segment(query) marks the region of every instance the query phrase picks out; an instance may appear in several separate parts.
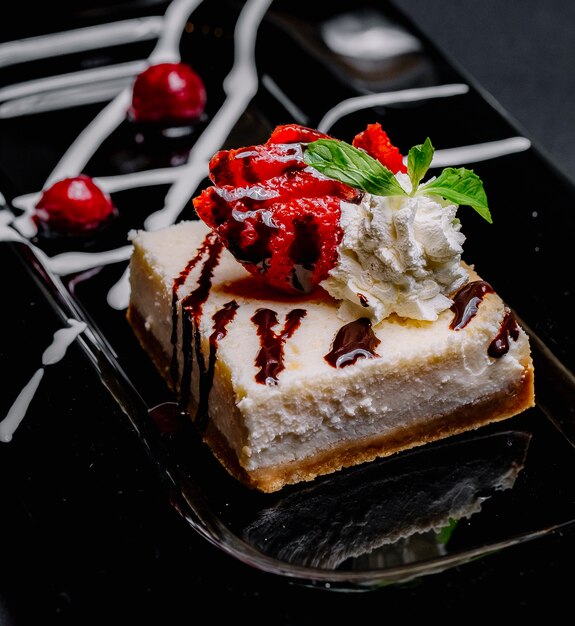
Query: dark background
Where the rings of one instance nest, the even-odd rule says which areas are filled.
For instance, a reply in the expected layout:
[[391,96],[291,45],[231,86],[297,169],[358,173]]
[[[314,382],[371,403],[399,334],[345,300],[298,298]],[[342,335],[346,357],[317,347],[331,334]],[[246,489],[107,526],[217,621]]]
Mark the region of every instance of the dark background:
[[456,0],[394,0],[394,4],[411,18],[442,50],[456,66],[487,92],[496,103],[510,114],[536,146],[551,159],[558,168],[575,182],[575,3],[570,0]]

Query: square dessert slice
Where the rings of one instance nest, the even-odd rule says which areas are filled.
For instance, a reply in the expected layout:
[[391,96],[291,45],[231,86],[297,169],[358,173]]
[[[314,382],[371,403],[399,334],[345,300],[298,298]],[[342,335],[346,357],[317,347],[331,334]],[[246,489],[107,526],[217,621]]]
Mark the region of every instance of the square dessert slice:
[[453,304],[431,322],[392,315],[373,325],[366,316],[344,323],[338,313],[338,303],[320,285],[305,295],[284,294],[263,285],[236,260],[213,231],[201,221],[187,221],[153,232],[131,232],[133,251],[130,264],[131,294],[127,316],[136,336],[195,423],[215,455],[231,474],[247,485],[266,492],[407,449],[511,417],[534,404],[533,370],[528,339],[501,298],[465,264],[460,265],[470,279],[453,297]]

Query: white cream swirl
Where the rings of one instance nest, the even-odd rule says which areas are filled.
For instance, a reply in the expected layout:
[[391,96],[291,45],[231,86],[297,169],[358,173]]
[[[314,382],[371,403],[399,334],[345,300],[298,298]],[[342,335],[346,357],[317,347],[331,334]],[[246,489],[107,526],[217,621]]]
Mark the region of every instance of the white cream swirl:
[[[335,298],[341,301],[339,313],[343,320],[355,319],[359,316],[369,317],[374,325],[395,312],[399,316],[420,320],[436,320],[440,312],[450,307],[453,301],[448,297],[468,280],[468,273],[461,263],[462,246],[465,240],[460,223],[456,216],[458,206],[438,198],[423,195],[382,197],[366,194],[360,205],[341,202],[341,223],[344,233],[338,249],[338,262],[321,285]],[[409,192],[410,182],[406,175],[398,173],[397,180]]]

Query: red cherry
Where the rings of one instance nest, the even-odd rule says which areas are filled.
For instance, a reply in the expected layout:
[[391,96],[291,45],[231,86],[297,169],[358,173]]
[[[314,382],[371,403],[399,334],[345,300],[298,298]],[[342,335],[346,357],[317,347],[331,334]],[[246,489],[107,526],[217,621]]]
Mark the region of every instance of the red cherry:
[[66,178],[58,181],[44,191],[35,207],[34,222],[48,234],[69,235],[76,235],[83,234],[96,229],[115,214],[116,210],[109,195],[101,190],[90,177],[82,174],[75,177]]
[[199,75],[189,66],[183,63],[161,63],[149,67],[136,77],[133,87],[131,106],[128,113],[131,119],[138,122],[163,122],[180,123],[195,120],[204,112],[206,101],[206,92],[204,84]]

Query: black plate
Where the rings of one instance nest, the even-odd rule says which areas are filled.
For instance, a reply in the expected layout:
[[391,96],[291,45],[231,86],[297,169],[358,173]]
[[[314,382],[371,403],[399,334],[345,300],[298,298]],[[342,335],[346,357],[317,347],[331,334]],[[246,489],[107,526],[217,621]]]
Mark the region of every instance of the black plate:
[[[570,479],[574,462],[573,379],[575,338],[570,327],[573,295],[558,272],[574,231],[575,188],[546,162],[525,137],[443,58],[390,4],[377,2],[315,4],[251,1],[212,4],[180,1],[80,12],[73,23],[111,33],[107,24],[137,19],[142,35],[132,21],[115,42],[102,49],[65,48],[67,21],[46,25],[38,34],[54,33],[49,55],[40,44],[10,49],[0,70],[5,88],[0,105],[4,208],[0,214],[2,233],[57,311],[64,329],[73,319],[87,323],[77,339],[158,468],[171,503],[200,535],[240,561],[300,583],[337,589],[370,589],[440,571],[567,527],[575,521],[575,487]],[[537,407],[505,423],[271,495],[250,492],[228,477],[196,438],[190,424],[174,420],[172,398],[136,343],[125,319],[128,231],[133,228],[156,227],[193,216],[190,200],[206,182],[207,160],[216,150],[264,141],[277,124],[295,121],[346,139],[378,120],[403,152],[429,135],[437,149],[435,167],[464,165],[482,176],[495,222],[489,226],[471,211],[459,210],[467,240],[464,255],[507,301],[531,336],[535,360]],[[206,115],[190,132],[175,137],[159,127],[138,126],[124,117],[132,79],[145,58],[158,59],[158,49],[189,62],[205,80],[208,96]],[[46,182],[82,172],[96,178],[112,195],[121,216],[91,239],[45,239],[26,229],[28,213]],[[25,380],[7,401],[6,415],[25,417],[22,399],[34,398]],[[64,87],[35,81],[51,76],[56,66],[58,73],[77,72]],[[86,73],[111,66],[120,73],[115,77]],[[49,61],[57,49],[58,64]]]

